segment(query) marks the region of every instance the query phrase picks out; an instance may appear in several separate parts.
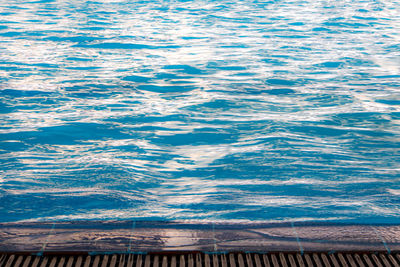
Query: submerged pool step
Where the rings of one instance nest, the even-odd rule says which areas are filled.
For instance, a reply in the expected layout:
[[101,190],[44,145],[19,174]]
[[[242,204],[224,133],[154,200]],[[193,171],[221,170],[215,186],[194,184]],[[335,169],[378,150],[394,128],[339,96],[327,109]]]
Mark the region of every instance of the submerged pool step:
[[288,266],[299,267],[313,266],[317,267],[324,266],[340,267],[344,266],[355,267],[395,267],[400,266],[400,253],[391,254],[379,253],[334,253],[330,254],[324,253],[306,253],[302,255],[299,253],[288,253],[270,253],[266,254],[256,253],[240,253],[218,254],[192,253],[173,253],[131,254],[79,255],[80,254],[72,255],[63,254],[39,256],[35,255],[7,254],[0,255],[0,267],[284,267]]

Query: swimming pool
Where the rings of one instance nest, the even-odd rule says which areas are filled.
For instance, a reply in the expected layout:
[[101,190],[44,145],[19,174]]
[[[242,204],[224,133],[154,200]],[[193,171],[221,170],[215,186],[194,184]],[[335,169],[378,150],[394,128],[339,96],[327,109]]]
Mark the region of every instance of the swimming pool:
[[16,1],[0,1],[0,113],[1,123],[0,222],[128,219],[248,222],[321,221],[366,223],[399,222],[400,214],[400,20],[400,1],[310,1],[306,0],[278,1],[125,1],[121,0],[85,1],[70,0]]

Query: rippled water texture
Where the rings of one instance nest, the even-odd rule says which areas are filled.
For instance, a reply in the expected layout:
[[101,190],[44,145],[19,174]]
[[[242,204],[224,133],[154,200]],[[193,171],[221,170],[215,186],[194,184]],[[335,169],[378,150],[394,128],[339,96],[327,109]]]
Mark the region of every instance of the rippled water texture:
[[400,222],[400,2],[396,0],[325,1],[321,0],[263,1],[240,0],[236,1],[118,1],[45,0],[32,2],[0,0],[0,64],[1,124],[0,221],[42,220],[116,219],[235,221],[251,221],[326,220],[354,222]]

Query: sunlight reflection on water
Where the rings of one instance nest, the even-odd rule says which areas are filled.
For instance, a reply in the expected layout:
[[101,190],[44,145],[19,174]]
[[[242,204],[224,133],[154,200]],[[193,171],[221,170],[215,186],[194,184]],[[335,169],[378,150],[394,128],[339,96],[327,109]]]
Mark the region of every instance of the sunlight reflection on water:
[[283,221],[292,220],[330,220],[364,222],[399,222],[400,75],[400,18],[399,1],[235,1],[65,1],[1,1],[0,32],[0,157],[0,221],[90,219],[157,219]]

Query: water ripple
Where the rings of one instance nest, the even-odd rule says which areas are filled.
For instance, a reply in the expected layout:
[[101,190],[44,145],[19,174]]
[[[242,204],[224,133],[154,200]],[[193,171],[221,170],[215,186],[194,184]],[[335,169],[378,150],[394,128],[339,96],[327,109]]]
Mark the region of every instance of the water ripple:
[[166,219],[232,221],[330,220],[360,222],[398,222],[400,194],[400,106],[399,1],[315,1],[301,0],[273,1],[138,1],[115,0],[83,1],[30,1],[14,0],[0,3],[0,204],[0,221],[90,219]]

